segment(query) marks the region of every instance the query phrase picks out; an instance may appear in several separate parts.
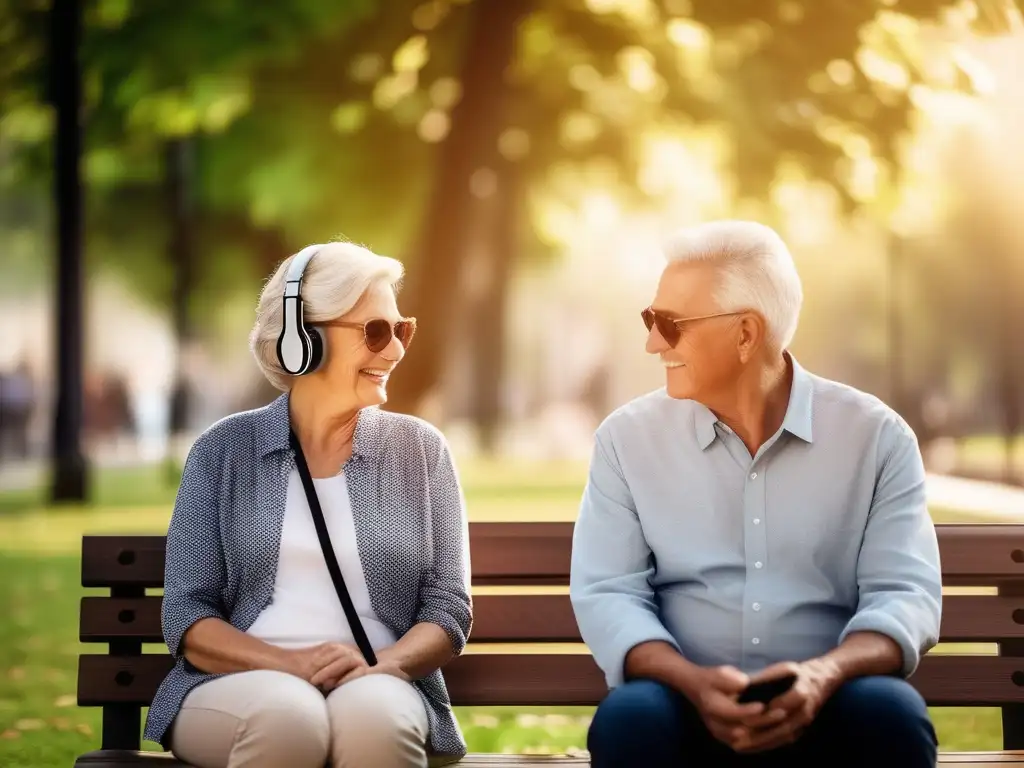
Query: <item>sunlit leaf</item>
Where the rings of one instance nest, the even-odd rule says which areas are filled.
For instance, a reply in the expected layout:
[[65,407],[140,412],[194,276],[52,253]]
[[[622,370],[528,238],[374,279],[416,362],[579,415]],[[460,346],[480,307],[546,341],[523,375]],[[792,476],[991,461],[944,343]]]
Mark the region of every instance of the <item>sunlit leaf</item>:
[[410,38],[397,49],[393,56],[393,67],[396,72],[416,72],[423,68],[429,59],[429,49],[427,39],[424,35],[416,35]]

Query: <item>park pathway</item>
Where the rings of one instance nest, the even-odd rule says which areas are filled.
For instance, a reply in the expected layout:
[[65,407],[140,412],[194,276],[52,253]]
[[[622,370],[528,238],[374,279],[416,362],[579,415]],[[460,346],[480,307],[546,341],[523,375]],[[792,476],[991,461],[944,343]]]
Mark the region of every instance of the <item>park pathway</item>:
[[975,513],[1009,523],[1024,522],[1024,488],[995,482],[970,479],[946,475],[931,474],[927,475],[927,493],[929,500],[933,505]]

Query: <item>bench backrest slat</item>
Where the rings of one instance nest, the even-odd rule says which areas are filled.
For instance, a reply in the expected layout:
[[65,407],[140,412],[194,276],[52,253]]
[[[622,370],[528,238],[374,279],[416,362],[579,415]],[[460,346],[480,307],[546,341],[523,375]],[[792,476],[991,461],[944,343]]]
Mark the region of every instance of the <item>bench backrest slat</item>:
[[[483,705],[596,705],[606,693],[604,677],[591,657],[585,654],[512,654],[469,653],[458,658],[445,668],[445,677],[453,703],[460,706]],[[966,657],[933,655],[925,658],[911,682],[933,706],[1024,704],[1024,675],[1019,658],[992,656]],[[100,706],[111,704],[147,705],[172,663],[168,655],[144,655],[132,657],[85,655],[80,658],[79,677],[79,705]]]
[[[474,583],[480,585],[567,585],[572,539],[572,523],[473,523],[469,525]],[[946,585],[991,586],[1010,580],[1024,580],[1024,526],[1002,525],[939,525],[938,530],[944,578]],[[85,536],[83,543],[82,578],[84,586],[93,587],[124,585],[159,587],[163,582],[165,537],[159,536]]]
[[[471,523],[470,529],[474,584],[527,584],[550,585],[567,584],[572,532],[572,523]],[[163,586],[164,572],[165,536],[117,536],[91,535],[83,537],[82,586],[99,587],[132,584],[150,588]]]
[[1024,580],[1024,526],[1004,524],[962,525],[945,524],[937,526],[944,584],[978,586],[997,585],[1004,582]]
[[82,585],[86,587],[137,586],[152,588],[163,586],[166,536],[122,536],[88,535],[83,537],[82,560]]
[[[579,643],[581,638],[567,594],[518,595],[514,594],[483,594],[474,596],[474,623],[471,639],[473,643]],[[954,595],[945,597],[941,633],[943,642],[995,642],[1024,639],[1024,598]],[[133,640],[145,643],[162,643],[160,597],[129,598],[84,597],[81,606],[80,641],[85,642],[106,642]]]

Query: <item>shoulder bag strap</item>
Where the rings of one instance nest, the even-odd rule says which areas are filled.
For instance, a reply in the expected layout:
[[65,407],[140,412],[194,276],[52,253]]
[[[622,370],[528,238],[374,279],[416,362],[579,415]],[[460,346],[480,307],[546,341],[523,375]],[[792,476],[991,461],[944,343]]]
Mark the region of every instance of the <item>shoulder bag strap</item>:
[[296,435],[291,430],[290,437],[291,444],[295,454],[297,467],[303,486],[326,564],[355,640],[368,665],[373,666],[377,664],[377,659],[347,589],[332,545],[330,540],[322,510],[305,457]]

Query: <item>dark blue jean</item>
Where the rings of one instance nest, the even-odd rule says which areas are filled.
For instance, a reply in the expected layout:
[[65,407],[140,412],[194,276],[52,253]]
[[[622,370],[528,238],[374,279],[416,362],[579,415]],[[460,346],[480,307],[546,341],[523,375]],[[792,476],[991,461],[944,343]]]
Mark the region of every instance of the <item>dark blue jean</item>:
[[730,768],[737,766],[760,768],[795,765],[799,762],[848,768],[935,768],[937,757],[937,739],[923,699],[908,682],[894,677],[864,677],[847,682],[827,701],[812,724],[794,745],[754,755],[739,755],[710,735],[691,702],[663,684],[648,680],[633,680],[611,691],[599,707],[590,728],[588,739],[592,768],[624,768],[638,766],[653,768]]

